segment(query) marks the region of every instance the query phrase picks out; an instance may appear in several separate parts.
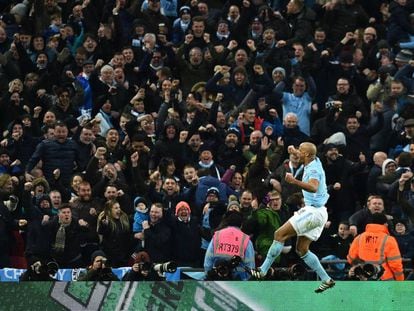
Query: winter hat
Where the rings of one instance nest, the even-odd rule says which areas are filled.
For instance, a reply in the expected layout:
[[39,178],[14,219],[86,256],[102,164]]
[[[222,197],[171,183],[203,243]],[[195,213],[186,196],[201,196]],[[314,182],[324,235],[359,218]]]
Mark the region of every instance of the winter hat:
[[273,75],[277,72],[281,72],[284,77],[286,77],[286,70],[284,68],[280,67],[277,67],[273,69],[272,74]]
[[134,206],[136,206],[140,203],[144,203],[147,207],[148,203],[144,197],[138,196],[136,198],[135,196],[134,202]]
[[397,224],[401,224],[403,225],[407,228],[408,228],[407,221],[406,221],[402,219],[397,219],[393,221],[394,225],[394,228]]
[[210,151],[213,155],[213,146],[210,145],[212,144],[204,143],[202,144],[201,145],[199,149],[199,151],[200,155],[203,151]]
[[182,6],[179,10],[179,14],[180,18],[183,14],[191,14],[191,10],[189,6]]
[[413,58],[413,54],[410,50],[404,49],[403,49],[396,55],[395,60],[396,61],[398,61],[402,63],[407,63]]
[[105,257],[105,258],[107,257],[105,253],[101,250],[97,250],[93,252],[91,256],[91,262],[94,262],[95,258],[99,256]]
[[383,162],[382,167],[382,175],[385,175],[385,171],[388,164],[393,163],[397,165],[396,161],[392,159],[387,159]]
[[138,196],[134,199],[134,207],[138,207],[136,206],[140,203],[143,203],[146,207],[146,209],[142,212],[146,213],[148,210],[148,203],[144,197]]
[[263,24],[259,17],[256,17],[252,19],[251,24],[256,23],[258,23]]
[[230,134],[235,134],[239,139],[240,137],[240,132],[237,128],[231,127],[233,128],[229,128],[226,132],[226,136]]
[[330,143],[323,146],[325,147],[323,149],[325,153],[329,151],[329,150],[334,148],[338,149],[338,146],[336,144]]
[[217,196],[218,198],[219,196],[219,192],[218,188],[214,187],[210,187],[207,191],[206,196],[210,195],[208,194],[213,194]]
[[34,190],[38,185],[42,185],[44,188],[46,193],[48,193],[50,191],[50,187],[48,182],[47,181],[44,177],[39,177],[35,179],[34,179],[32,183],[33,187]]
[[191,209],[188,203],[184,201],[181,201],[177,203],[175,210],[175,216],[177,216],[180,209],[183,208],[187,209],[188,213],[191,214]]
[[240,205],[238,201],[236,200],[229,200],[229,202],[227,206],[227,210],[228,210],[233,206],[235,206],[239,209],[237,210],[240,210]]

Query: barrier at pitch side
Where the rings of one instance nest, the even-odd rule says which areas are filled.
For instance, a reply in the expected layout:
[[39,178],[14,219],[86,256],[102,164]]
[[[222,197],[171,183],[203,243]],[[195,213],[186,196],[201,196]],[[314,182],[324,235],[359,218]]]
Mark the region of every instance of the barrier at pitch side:
[[183,281],[179,282],[55,282],[0,283],[0,298],[2,309],[27,310],[119,310],[207,310],[211,311],[228,310],[323,310],[331,309],[338,310],[412,310],[412,294],[414,290],[414,282],[337,282],[336,287],[321,294],[315,294],[314,290],[320,283],[312,281],[260,282],[210,282]]

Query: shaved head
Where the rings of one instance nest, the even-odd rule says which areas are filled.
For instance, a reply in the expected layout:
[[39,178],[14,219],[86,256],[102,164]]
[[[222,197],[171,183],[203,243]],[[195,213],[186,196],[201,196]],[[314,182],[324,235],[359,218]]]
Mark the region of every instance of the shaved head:
[[317,151],[317,150],[316,146],[312,143],[308,142],[305,142],[301,144],[299,148],[303,150],[304,152],[309,154],[309,156],[315,156]]

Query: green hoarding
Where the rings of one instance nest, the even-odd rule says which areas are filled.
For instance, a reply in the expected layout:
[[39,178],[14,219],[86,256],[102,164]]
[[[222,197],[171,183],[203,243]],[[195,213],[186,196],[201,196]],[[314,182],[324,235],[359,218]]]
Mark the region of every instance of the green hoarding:
[[210,282],[182,281],[177,283],[167,282],[75,282],[1,283],[0,296],[0,310],[126,310],[205,310],[209,311],[228,310],[379,310],[412,310],[412,295],[414,291],[414,283],[410,282],[338,282],[336,287],[321,294],[316,294],[312,291],[318,286],[317,282]]

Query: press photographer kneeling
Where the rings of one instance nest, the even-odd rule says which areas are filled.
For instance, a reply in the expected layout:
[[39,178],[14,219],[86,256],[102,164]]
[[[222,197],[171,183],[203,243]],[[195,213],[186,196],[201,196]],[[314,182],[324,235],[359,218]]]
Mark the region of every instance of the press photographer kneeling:
[[32,262],[29,266],[27,270],[21,275],[19,280],[20,282],[25,281],[55,281],[54,275],[55,276],[59,268],[58,264],[53,259],[49,260],[42,260],[38,258],[32,258]]
[[225,215],[223,222],[226,228],[216,231],[207,249],[204,262],[204,269],[208,280],[248,280],[250,277],[249,270],[255,268],[255,256],[253,245],[248,235],[244,234],[240,229],[243,219],[242,213],[236,211],[228,211]]
[[151,263],[148,253],[141,251],[133,255],[135,261],[131,269],[126,273],[122,279],[124,281],[160,281],[165,280],[165,273],[173,273],[177,270],[177,266],[175,262],[171,261],[163,263]]
[[113,273],[111,268],[109,267],[106,255],[103,251],[99,250],[92,253],[91,258],[92,264],[87,268],[87,272],[79,277],[77,281],[119,281],[118,277]]
[[366,227],[365,232],[359,235],[353,240],[348,253],[347,260],[352,266],[349,273],[350,279],[369,280],[392,280],[403,281],[404,279],[402,259],[396,239],[390,235],[388,228],[386,215],[382,213],[373,213],[372,220]]

